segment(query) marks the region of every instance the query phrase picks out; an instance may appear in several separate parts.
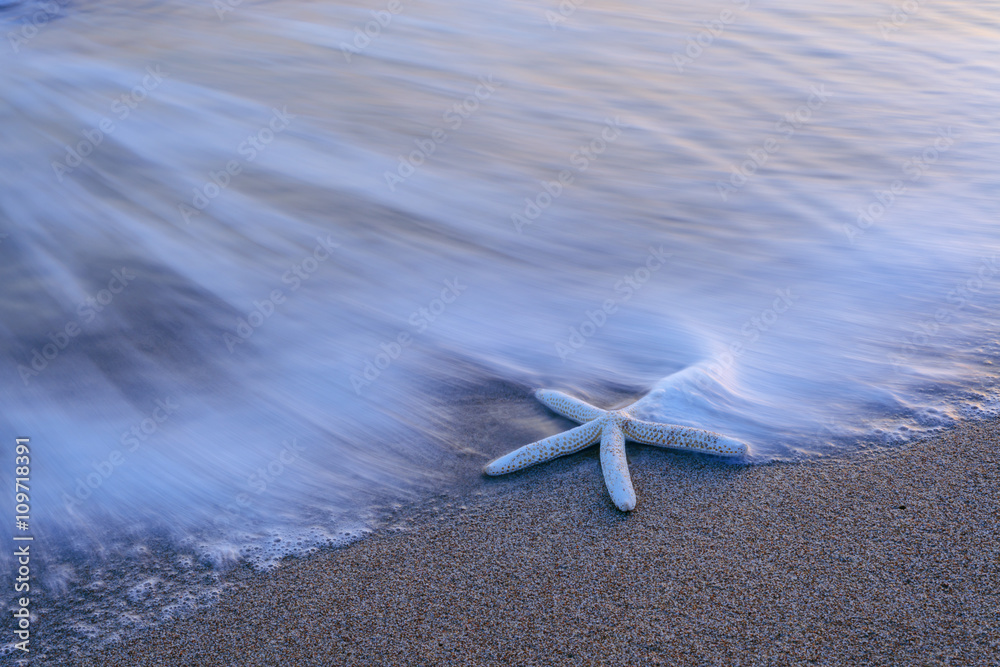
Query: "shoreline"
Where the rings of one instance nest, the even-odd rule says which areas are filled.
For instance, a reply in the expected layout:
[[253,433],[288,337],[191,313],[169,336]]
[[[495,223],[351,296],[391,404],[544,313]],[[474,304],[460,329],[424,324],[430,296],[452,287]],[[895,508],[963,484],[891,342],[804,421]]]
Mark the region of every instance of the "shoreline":
[[628,515],[615,510],[605,490],[595,449],[520,472],[518,483],[457,495],[443,494],[405,517],[411,528],[403,532],[384,529],[352,545],[286,561],[275,571],[260,573],[241,567],[227,576],[231,585],[214,608],[143,631],[85,656],[49,655],[55,665],[170,665],[707,664],[1000,664],[1000,419],[970,423],[904,447],[803,462],[739,466],[696,455],[629,445],[629,457],[639,505]]

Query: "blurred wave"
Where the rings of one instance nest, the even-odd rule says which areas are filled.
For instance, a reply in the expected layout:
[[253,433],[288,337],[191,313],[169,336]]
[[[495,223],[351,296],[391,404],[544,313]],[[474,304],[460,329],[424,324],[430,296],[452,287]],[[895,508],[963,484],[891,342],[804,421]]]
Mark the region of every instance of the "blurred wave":
[[608,405],[641,397],[649,417],[720,431],[750,443],[752,461],[847,453],[868,445],[901,443],[994,408],[1000,268],[997,216],[997,3],[936,2],[904,17],[878,5],[770,2],[533,4],[426,1],[373,2],[198,2],[1,4],[6,40],[0,71],[0,284],[1,433],[30,436],[36,450],[34,518],[53,555],[53,581],[74,581],[95,546],[123,542],[125,552],[157,530],[211,564],[243,556],[262,562],[320,544],[352,539],[374,525],[373,506],[473,477],[482,461],[561,427],[531,402],[530,388],[555,387]]

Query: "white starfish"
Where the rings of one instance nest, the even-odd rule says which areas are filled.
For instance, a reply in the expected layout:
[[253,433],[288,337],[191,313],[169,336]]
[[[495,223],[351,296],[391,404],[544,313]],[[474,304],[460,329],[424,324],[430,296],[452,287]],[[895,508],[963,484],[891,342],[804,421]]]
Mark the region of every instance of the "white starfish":
[[583,424],[566,432],[529,444],[495,460],[486,465],[484,471],[488,475],[502,475],[582,450],[600,440],[600,459],[607,488],[614,503],[622,512],[634,509],[636,501],[626,458],[625,439],[650,445],[694,451],[723,456],[739,456],[747,454],[747,446],[742,442],[713,432],[680,426],[639,420],[633,416],[634,404],[626,408],[614,411],[603,410],[561,392],[552,390],[538,390],[535,394],[536,398],[556,413]]

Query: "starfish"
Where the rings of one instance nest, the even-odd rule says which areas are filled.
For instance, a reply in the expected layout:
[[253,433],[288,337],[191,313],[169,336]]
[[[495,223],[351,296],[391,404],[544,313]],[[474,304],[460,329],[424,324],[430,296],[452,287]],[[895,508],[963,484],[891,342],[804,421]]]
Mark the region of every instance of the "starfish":
[[747,454],[747,446],[742,442],[713,432],[675,425],[645,421],[636,418],[633,414],[636,404],[615,411],[603,410],[559,391],[539,390],[534,393],[537,399],[556,413],[582,424],[566,432],[529,444],[491,462],[485,466],[484,473],[493,476],[509,473],[562,456],[572,454],[600,441],[600,458],[607,489],[615,505],[622,511],[631,511],[637,505],[626,458],[625,439],[655,446],[680,449],[730,457],[741,456]]

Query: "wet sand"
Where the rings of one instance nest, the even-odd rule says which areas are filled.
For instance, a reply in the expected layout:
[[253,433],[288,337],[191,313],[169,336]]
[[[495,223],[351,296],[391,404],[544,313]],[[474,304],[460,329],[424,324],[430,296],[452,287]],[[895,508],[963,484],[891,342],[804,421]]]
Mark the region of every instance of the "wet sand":
[[902,448],[805,463],[733,466],[700,456],[630,445],[631,470],[640,504],[629,516],[614,509],[604,489],[595,449],[497,480],[483,480],[478,493],[442,496],[423,506],[404,510],[406,529],[389,528],[349,547],[289,561],[271,573],[233,572],[234,585],[216,608],[142,633],[86,657],[48,656],[45,663],[92,665],[793,665],[992,665],[1000,662],[1000,421],[964,425],[939,437]]

